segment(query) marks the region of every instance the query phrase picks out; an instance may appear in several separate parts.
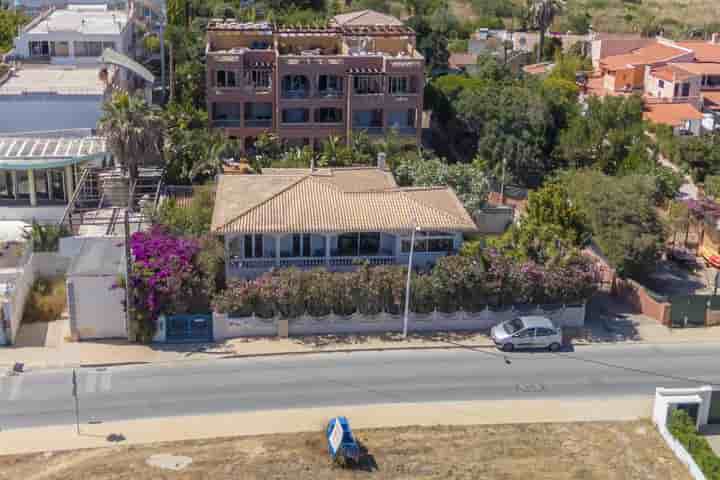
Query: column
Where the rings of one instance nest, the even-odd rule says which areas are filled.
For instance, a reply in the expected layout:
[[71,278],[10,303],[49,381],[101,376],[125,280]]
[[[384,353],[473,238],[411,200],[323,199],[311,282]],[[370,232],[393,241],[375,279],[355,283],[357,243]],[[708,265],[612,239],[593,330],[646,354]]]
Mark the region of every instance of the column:
[[11,170],[11,178],[12,182],[13,194],[14,198],[17,200],[19,196],[19,188],[17,176],[17,171],[13,170],[12,172]]
[[30,202],[31,206],[36,206],[37,204],[36,188],[34,170],[29,170],[27,171],[29,190]]
[[273,238],[275,238],[275,265],[278,266],[280,265],[280,244],[281,236],[277,235]]
[[66,165],[64,174],[66,189],[66,200],[68,204],[73,194],[73,175],[72,166]]
[[47,189],[48,195],[48,200],[53,200],[53,171],[50,169],[45,172],[46,174]]
[[330,258],[331,254],[330,247],[330,240],[331,236],[327,235],[325,237],[325,263],[329,263]]

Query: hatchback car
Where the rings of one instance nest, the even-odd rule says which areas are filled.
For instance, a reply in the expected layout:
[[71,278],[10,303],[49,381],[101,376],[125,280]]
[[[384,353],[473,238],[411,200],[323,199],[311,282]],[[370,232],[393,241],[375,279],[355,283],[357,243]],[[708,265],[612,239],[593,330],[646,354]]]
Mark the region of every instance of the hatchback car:
[[549,318],[541,316],[521,316],[497,325],[491,329],[491,337],[498,348],[504,351],[511,351],[517,348],[547,348],[551,351],[557,351],[561,348],[562,342],[562,337],[561,330],[553,325]]

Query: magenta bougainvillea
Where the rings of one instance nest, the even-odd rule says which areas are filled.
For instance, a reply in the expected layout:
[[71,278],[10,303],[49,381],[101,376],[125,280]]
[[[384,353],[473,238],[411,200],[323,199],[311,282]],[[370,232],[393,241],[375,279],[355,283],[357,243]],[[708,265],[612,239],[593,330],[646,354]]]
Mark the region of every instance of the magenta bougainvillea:
[[131,289],[130,302],[140,328],[140,335],[146,338],[154,333],[154,324],[160,314],[184,311],[201,288],[201,283],[195,267],[195,260],[199,247],[196,241],[172,236],[162,228],[156,227],[147,232],[135,232],[130,239],[130,248],[133,262],[129,281]]

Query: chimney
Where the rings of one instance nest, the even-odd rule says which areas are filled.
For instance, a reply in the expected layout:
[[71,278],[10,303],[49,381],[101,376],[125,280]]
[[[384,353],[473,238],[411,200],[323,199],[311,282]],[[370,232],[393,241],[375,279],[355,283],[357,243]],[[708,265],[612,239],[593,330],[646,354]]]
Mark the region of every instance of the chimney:
[[711,35],[711,43],[714,44],[720,44],[720,32],[716,32]]
[[377,168],[381,169],[382,170],[386,170],[387,166],[386,165],[386,153],[384,152],[378,152],[377,157]]

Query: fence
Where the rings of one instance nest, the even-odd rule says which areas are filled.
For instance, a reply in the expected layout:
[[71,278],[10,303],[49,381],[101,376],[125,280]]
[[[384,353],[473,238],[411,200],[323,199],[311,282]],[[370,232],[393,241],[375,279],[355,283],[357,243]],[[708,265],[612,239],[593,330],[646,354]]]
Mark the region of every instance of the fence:
[[[551,319],[557,327],[583,327],[585,317],[585,304],[573,305],[521,305],[501,310],[486,309],[479,312],[470,312],[460,311],[452,313],[434,312],[426,314],[410,313],[408,317],[408,330],[415,332],[451,331],[474,331],[487,330],[500,323],[520,315],[543,315]],[[292,336],[331,334],[365,334],[403,331],[403,316],[384,313],[373,315],[354,314],[346,316],[332,314],[322,317],[302,316],[288,320],[288,334]],[[215,340],[237,337],[268,336],[280,335],[280,316],[266,319],[253,315],[246,317],[232,317],[225,314],[214,313],[213,318],[213,330]]]
[[640,313],[646,316],[653,318],[663,325],[671,327],[671,304],[668,299],[654,294],[644,286],[633,280],[616,278],[613,287],[613,294],[622,299]]

